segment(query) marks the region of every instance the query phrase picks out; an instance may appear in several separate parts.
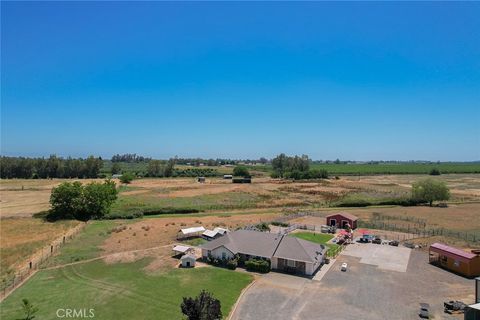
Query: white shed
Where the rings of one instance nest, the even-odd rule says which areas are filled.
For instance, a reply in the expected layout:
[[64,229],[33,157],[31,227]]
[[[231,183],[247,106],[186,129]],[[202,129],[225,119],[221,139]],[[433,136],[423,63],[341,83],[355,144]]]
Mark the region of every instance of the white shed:
[[193,267],[195,266],[196,258],[191,254],[187,254],[183,256],[180,258],[181,262],[182,267]]

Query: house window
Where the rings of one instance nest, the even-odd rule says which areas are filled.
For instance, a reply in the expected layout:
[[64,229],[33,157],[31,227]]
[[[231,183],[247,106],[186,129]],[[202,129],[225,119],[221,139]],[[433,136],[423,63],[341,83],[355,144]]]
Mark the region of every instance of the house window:
[[212,255],[211,254],[211,250],[208,250],[207,253],[208,256]]
[[454,266],[457,267],[461,266],[460,265],[460,261],[456,260],[454,262]]
[[227,257],[227,256],[226,252],[222,252],[222,259],[226,259]]
[[293,260],[287,260],[287,266],[290,267],[295,267],[295,261]]

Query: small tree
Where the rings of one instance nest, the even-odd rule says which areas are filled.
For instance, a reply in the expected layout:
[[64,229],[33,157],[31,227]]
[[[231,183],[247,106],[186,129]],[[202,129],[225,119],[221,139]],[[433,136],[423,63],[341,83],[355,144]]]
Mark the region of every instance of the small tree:
[[120,178],[119,178],[121,182],[125,184],[129,184],[134,179],[134,175],[130,172],[126,172],[122,174]]
[[184,297],[181,306],[181,310],[184,315],[186,315],[188,320],[217,320],[222,319],[221,305],[219,300],[214,298],[212,294],[204,290],[202,290],[198,296],[194,298],[188,297]]
[[235,176],[250,177],[250,174],[248,170],[245,166],[236,166],[233,171],[233,175]]
[[119,174],[121,171],[121,167],[119,163],[115,162],[114,162],[111,169],[111,173],[112,175],[115,174]]
[[430,170],[429,175],[440,175],[441,173],[439,169],[435,168],[434,168]]
[[38,308],[32,305],[29,301],[29,300],[24,298],[23,300],[22,298],[22,307],[24,314],[24,318],[23,316],[22,320],[33,320],[35,317],[35,313],[39,312],[38,311]]
[[412,199],[417,201],[430,203],[428,205],[432,206],[434,201],[448,200],[450,196],[450,193],[448,188],[444,182],[436,180],[429,178],[413,183],[412,188]]

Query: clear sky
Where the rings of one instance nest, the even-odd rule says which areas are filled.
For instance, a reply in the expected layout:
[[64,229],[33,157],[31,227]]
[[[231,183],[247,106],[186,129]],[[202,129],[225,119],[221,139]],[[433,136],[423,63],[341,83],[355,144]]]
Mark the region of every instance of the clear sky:
[[140,2],[1,2],[1,155],[47,156],[53,153],[64,156],[100,155],[106,157],[116,153],[134,153],[161,158],[174,156],[248,158],[271,157],[281,152],[289,154],[308,154],[312,159],[480,160],[480,2],[400,2],[396,3],[258,2]]

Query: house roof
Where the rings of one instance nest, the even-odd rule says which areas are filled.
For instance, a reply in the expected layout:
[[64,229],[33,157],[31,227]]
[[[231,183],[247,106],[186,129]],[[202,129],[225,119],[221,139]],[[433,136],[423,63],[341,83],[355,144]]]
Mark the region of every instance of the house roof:
[[358,220],[358,217],[355,216],[349,213],[345,212],[337,212],[339,213],[334,213],[326,216],[326,218],[333,217],[339,215],[346,218],[351,220],[354,221]]
[[269,258],[272,257],[281,238],[281,236],[277,234],[246,230],[237,230],[226,235],[202,245],[201,248],[209,250],[213,250],[219,247],[223,246],[235,254],[239,253]]
[[325,254],[326,248],[318,244],[305,240],[292,237],[284,236],[278,234],[247,230],[239,230],[229,233],[222,237],[201,245],[201,249],[213,250],[222,246],[235,254],[239,253],[268,258],[275,257],[292,260],[317,263],[319,255]]
[[447,245],[440,243],[435,243],[430,246],[430,249],[435,249],[432,251],[440,251],[451,255],[457,257],[469,260],[472,259],[477,256],[476,254],[468,252],[465,251],[457,248],[451,247]]
[[320,257],[326,252],[326,248],[319,244],[294,237],[284,236],[280,242],[278,247],[273,256],[274,257],[286,259],[291,260],[307,262],[315,263],[320,261]]
[[185,228],[180,230],[184,235],[196,233],[200,232],[204,232],[206,229],[202,226],[198,226],[200,227],[195,227]]

